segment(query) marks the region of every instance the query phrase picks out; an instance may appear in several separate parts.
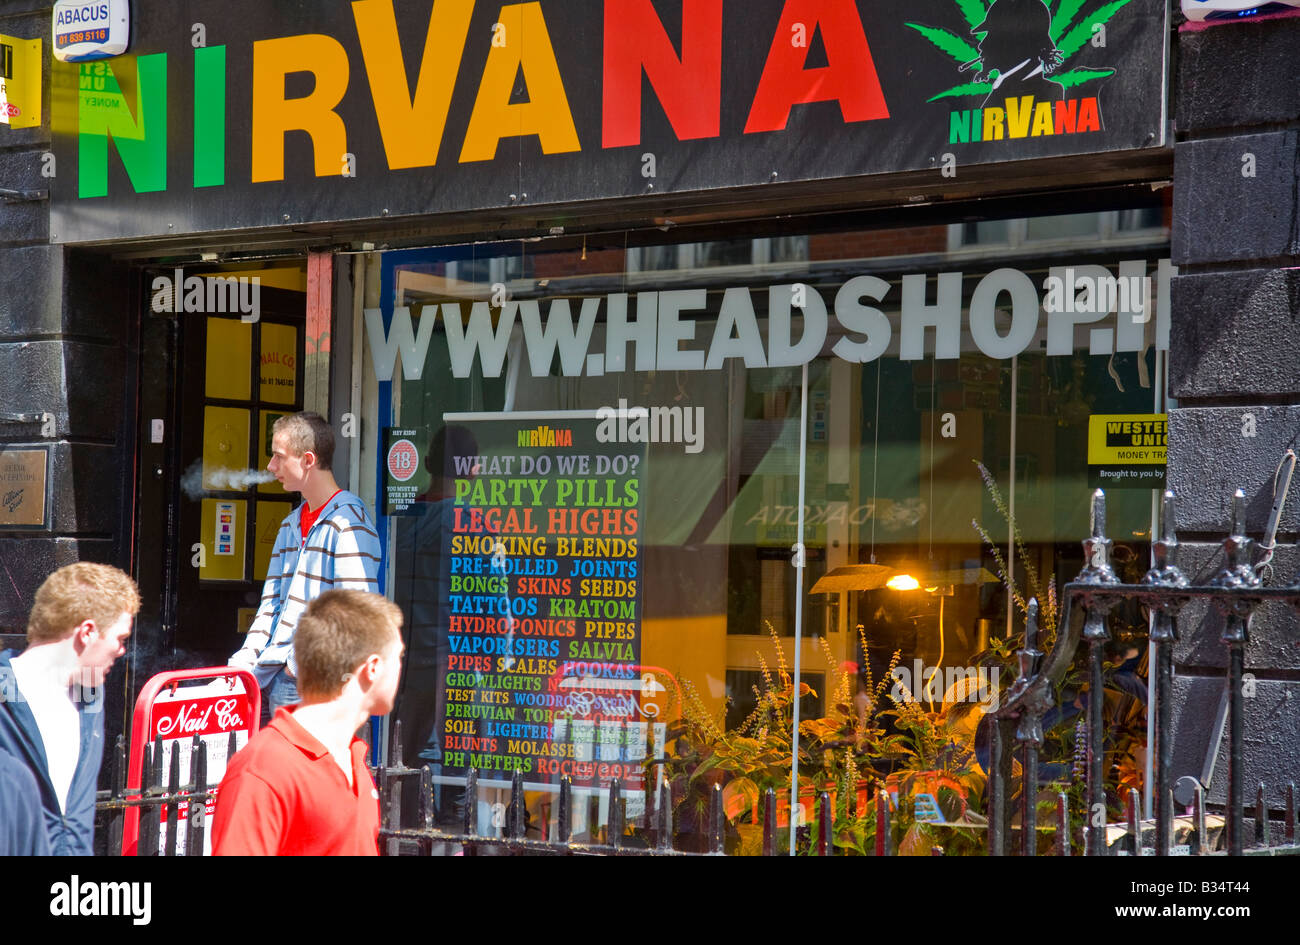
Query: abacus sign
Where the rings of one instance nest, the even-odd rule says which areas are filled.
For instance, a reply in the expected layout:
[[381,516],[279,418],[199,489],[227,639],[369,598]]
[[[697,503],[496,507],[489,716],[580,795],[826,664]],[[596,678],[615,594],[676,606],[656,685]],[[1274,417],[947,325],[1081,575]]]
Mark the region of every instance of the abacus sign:
[[229,1],[218,21],[200,0],[175,0],[137,23],[133,55],[115,60],[56,67],[55,151],[63,172],[54,180],[54,239],[63,242],[573,202],[912,171],[952,177],[960,166],[1164,145],[1166,5],[1157,0],[685,0],[681,4],[636,0],[421,0],[357,0],[347,3]]
[[128,48],[130,29],[130,17],[129,0],[57,0],[52,11],[54,57],[61,62],[76,62],[110,58],[121,54]]

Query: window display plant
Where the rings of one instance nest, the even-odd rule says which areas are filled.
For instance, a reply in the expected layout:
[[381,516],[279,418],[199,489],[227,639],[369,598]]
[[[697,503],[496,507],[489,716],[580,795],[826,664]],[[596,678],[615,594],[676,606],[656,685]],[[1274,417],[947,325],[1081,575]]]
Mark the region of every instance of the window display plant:
[[[929,854],[935,844],[952,853],[980,853],[981,801],[985,778],[975,761],[965,704],[954,699],[937,712],[925,712],[891,674],[900,654],[896,653],[884,676],[854,698],[854,676],[841,667],[824,717],[800,720],[799,772],[802,798],[815,819],[816,799],[824,790],[833,798],[837,854],[865,854],[874,850],[876,786],[886,790],[895,809],[891,825],[897,852]],[[741,724],[727,731],[720,715],[710,714],[694,685],[684,685],[682,719],[670,733],[677,749],[666,765],[672,786],[680,846],[701,842],[713,785],[721,785],[729,853],[754,856],[761,851],[762,797],[769,787],[776,793],[779,811],[785,809],[789,795],[795,689],[779,636],[768,626],[777,662],[774,673],[760,652],[763,686],[755,687],[756,707]],[[917,822],[915,795],[932,796],[947,824]],[[800,852],[808,851],[811,823],[800,828]],[[837,664],[824,638],[819,641],[831,667]],[[816,695],[801,681],[797,696]]]

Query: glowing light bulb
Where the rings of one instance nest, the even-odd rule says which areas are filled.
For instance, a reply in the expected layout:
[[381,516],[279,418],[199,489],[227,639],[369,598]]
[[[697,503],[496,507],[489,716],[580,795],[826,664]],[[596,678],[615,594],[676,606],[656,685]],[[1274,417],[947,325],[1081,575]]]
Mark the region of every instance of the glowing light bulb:
[[895,590],[915,590],[919,588],[919,583],[917,579],[909,575],[904,574],[900,574],[892,577],[886,582],[886,586]]

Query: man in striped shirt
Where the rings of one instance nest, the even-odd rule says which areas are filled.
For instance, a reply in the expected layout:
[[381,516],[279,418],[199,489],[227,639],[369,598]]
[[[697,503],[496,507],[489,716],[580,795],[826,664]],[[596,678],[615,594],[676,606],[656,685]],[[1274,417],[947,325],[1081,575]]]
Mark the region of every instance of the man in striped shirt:
[[306,412],[279,418],[273,426],[272,457],[267,468],[288,492],[300,492],[304,501],[281,523],[258,611],[242,648],[231,657],[228,664],[252,670],[263,693],[262,722],[264,726],[279,707],[299,702],[293,644],[294,630],[308,603],[327,590],[379,591],[377,579],[381,550],[374,522],[360,497],[338,487],[332,472],[334,434],[328,423],[316,413]]

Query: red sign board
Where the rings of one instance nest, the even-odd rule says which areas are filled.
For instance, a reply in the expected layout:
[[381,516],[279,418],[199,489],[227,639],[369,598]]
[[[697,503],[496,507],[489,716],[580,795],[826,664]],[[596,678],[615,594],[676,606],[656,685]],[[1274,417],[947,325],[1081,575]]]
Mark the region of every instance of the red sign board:
[[[147,682],[137,699],[133,719],[127,785],[127,797],[138,796],[147,745],[161,738],[162,753],[154,762],[162,764],[162,771],[169,772],[173,753],[178,754],[181,786],[191,782],[193,739],[199,736],[208,749],[207,788],[215,791],[225,772],[231,731],[235,733],[237,749],[243,747],[259,727],[261,693],[251,672],[224,666],[160,673]],[[122,855],[137,855],[139,836],[139,808],[130,808],[125,815]],[[186,809],[184,804],[178,810],[177,852],[184,852]],[[211,819],[215,810],[215,799],[207,802],[208,829],[205,833],[205,853],[209,851]],[[165,831],[160,831],[160,842],[165,842]]]

